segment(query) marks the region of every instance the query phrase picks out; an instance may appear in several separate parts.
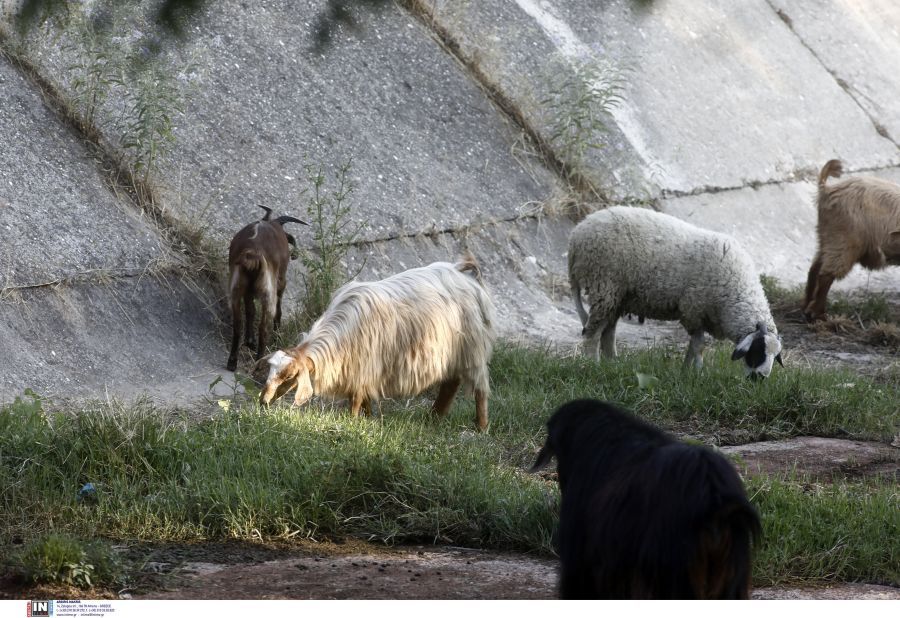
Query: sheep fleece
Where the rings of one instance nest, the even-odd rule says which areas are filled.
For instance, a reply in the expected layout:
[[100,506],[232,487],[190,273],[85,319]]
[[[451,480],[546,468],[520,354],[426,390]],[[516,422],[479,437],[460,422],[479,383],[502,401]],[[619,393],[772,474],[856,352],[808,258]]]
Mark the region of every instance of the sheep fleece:
[[751,332],[756,321],[764,322],[773,334],[777,331],[754,264],[748,253],[731,236],[698,228],[671,216],[646,209],[630,207],[614,207],[594,213],[583,220],[572,233],[569,246],[569,274],[573,288],[580,287],[589,297],[591,321],[630,313],[660,320],[679,320],[689,333],[702,329],[719,339],[734,339]]

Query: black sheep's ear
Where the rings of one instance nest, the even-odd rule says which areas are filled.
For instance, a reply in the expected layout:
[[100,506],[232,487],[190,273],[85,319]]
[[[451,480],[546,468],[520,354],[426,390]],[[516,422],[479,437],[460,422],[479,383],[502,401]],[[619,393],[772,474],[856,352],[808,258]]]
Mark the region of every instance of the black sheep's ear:
[[533,474],[547,466],[554,455],[554,452],[548,441],[539,452],[536,460],[528,472]]
[[782,360],[781,354],[780,352],[777,356],[776,354],[775,360],[783,367],[784,367],[784,364]]

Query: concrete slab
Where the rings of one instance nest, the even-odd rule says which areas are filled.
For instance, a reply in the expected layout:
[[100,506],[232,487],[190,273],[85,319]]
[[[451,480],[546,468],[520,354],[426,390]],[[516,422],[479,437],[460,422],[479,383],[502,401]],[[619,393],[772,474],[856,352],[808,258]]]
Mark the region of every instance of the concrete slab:
[[29,387],[41,395],[57,397],[132,397],[143,393],[163,402],[190,400],[207,392],[207,386],[218,374],[229,375],[224,366],[227,355],[226,343],[219,333],[218,321],[208,307],[208,300],[177,279],[132,278],[116,280],[106,284],[71,285],[24,291],[0,300],[0,339],[4,361],[0,374],[0,402],[9,402]]
[[[701,3],[609,1],[599,5],[591,0],[529,0],[472,2],[453,10],[451,0],[425,0],[440,24],[459,41],[464,53],[521,108],[525,117],[547,136],[547,115],[536,102],[546,97],[550,86],[538,68],[562,60],[571,67],[582,62],[606,64],[627,72],[624,103],[612,112],[615,122],[610,149],[592,152],[588,162],[596,179],[615,195],[618,171],[636,164],[641,169],[627,176],[648,179],[666,191],[684,192],[701,191],[709,187],[738,187],[761,181],[794,180],[798,171],[817,168],[827,159],[838,155],[860,167],[882,167],[900,162],[895,144],[881,136],[865,113],[765,0],[736,3],[723,0]],[[900,19],[883,24],[884,31],[900,27]],[[831,24],[836,37],[845,26],[836,20]],[[637,187],[625,182],[625,189],[632,194]],[[604,168],[613,170],[611,179]]]
[[896,105],[897,93],[900,88],[900,77],[896,70],[896,60],[900,55],[900,4],[892,0],[868,0],[858,1],[836,0],[771,0],[771,4],[780,12],[783,20],[841,84],[854,100],[896,144],[900,138],[900,108]]
[[[184,46],[169,54],[174,84],[186,101],[185,112],[175,118],[176,143],[172,152],[162,157],[155,181],[168,208],[183,220],[202,221],[225,242],[241,227],[258,216],[260,203],[297,216],[305,214],[308,190],[306,165],[322,166],[331,178],[341,164],[353,160],[351,179],[360,206],[357,216],[366,239],[384,239],[402,232],[450,229],[475,222],[513,218],[523,204],[546,198],[558,184],[557,177],[525,155],[518,160],[510,153],[522,132],[503,117],[480,88],[416,18],[394,5],[367,15],[358,31],[341,33],[325,51],[314,52],[313,18],[327,8],[327,0],[269,0],[250,4],[236,0],[222,0],[197,22]],[[32,54],[52,81],[67,87],[65,49],[39,42]],[[119,113],[115,101],[100,111],[100,121],[112,142],[118,141],[111,117]],[[128,40],[140,36],[142,25],[138,22]]]
[[43,103],[39,93],[0,56],[0,144],[0,234],[6,241],[0,249],[0,287],[37,285],[77,275],[112,276],[122,273],[137,274],[152,266],[175,261],[176,257],[162,243],[155,230],[113,195],[98,172],[97,163],[73,135]]
[[[701,227],[731,234],[748,249],[762,273],[775,277],[787,285],[805,284],[807,274],[817,246],[816,231],[817,214],[814,202],[816,191],[814,182],[797,182],[770,185],[660,200],[660,210]],[[856,289],[890,292],[900,292],[900,268],[892,267],[879,271],[868,271],[857,265],[845,279],[835,284],[833,289],[846,291]],[[895,182],[900,181],[900,169],[893,168],[875,173],[869,172],[858,174],[878,176]]]

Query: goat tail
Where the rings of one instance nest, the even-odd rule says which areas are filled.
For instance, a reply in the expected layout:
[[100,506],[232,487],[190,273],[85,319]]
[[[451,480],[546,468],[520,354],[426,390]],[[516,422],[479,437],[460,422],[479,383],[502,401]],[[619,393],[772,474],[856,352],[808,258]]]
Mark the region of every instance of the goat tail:
[[825,188],[826,182],[829,177],[839,178],[843,172],[843,166],[840,160],[832,159],[825,163],[818,176],[818,189],[821,193]]
[[466,251],[460,258],[460,261],[455,264],[455,268],[462,273],[470,273],[479,283],[483,285],[482,273],[479,265],[474,255],[470,251]]
[[260,270],[264,263],[264,258],[256,248],[246,248],[241,252],[236,261],[237,265],[249,273],[254,273]]

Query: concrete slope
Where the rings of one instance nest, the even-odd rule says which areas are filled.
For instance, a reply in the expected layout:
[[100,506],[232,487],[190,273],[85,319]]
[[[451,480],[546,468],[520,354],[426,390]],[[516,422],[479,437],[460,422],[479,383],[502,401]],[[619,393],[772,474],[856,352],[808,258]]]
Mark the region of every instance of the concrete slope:
[[[488,80],[560,157],[576,165],[612,201],[651,201],[656,207],[704,226],[730,231],[751,248],[761,270],[794,284],[803,281],[815,247],[814,187],[808,182],[828,158],[843,158],[847,170],[896,177],[900,156],[895,138],[898,109],[895,103],[898,78],[888,62],[900,47],[900,9],[886,0],[807,2],[749,1],[737,3],[721,0],[701,3],[570,0],[487,0],[462,4],[447,0],[420,0],[447,39],[467,62]],[[576,109],[553,97],[560,89],[579,82],[579,67],[596,67],[592,84],[618,78],[624,83],[623,101],[606,116],[606,133],[584,132],[584,142],[602,142],[603,148],[589,149],[583,158],[571,160],[572,149],[553,137],[558,116]],[[859,269],[839,287],[900,290],[896,269],[870,276]]]
[[[415,16],[393,6],[369,17],[356,34],[344,32],[322,53],[312,53],[311,17],[325,6],[325,1],[245,3],[225,0],[199,22],[186,43],[168,56],[175,83],[187,105],[175,119],[175,146],[160,159],[153,181],[158,206],[187,228],[201,227],[218,246],[216,258],[224,271],[228,241],[237,229],[259,217],[258,203],[304,217],[309,189],[306,164],[323,167],[332,190],[336,168],[351,159],[353,219],[363,227],[346,267],[352,273],[365,263],[361,278],[379,277],[436,260],[452,259],[466,249],[474,250],[483,265],[488,284],[496,292],[504,335],[519,339],[575,342],[580,329],[568,300],[558,289],[564,279],[565,241],[572,224],[565,215],[544,220],[545,203],[566,193],[563,184],[522,141],[522,129],[499,112],[483,89]],[[73,94],[73,47],[37,37],[27,55],[42,77],[63,94]],[[123,108],[114,89],[109,104],[98,110],[95,126],[102,135],[103,147],[114,152],[121,139],[115,119]],[[217,325],[210,325],[199,351],[206,365],[217,368],[226,350]],[[302,267],[291,263],[286,312],[302,303]],[[310,229],[298,227],[292,229],[303,247],[311,245]],[[189,350],[200,333],[185,331],[179,346]],[[179,342],[177,337],[157,347],[173,355]],[[146,370],[167,370],[161,354]],[[106,296],[102,308],[114,314]],[[221,300],[225,290],[215,289],[212,293]],[[96,200],[87,200],[96,215]],[[22,268],[30,277],[34,266]]]
[[45,105],[37,89],[0,56],[0,166],[0,229],[4,240],[0,255],[0,402],[9,401],[26,388],[61,396],[129,395],[144,391],[169,398],[175,391],[198,391],[204,371],[212,371],[212,350],[219,350],[217,323],[204,294],[193,284],[181,282],[184,265],[151,225],[124,199],[110,191],[107,179],[83,143]]

